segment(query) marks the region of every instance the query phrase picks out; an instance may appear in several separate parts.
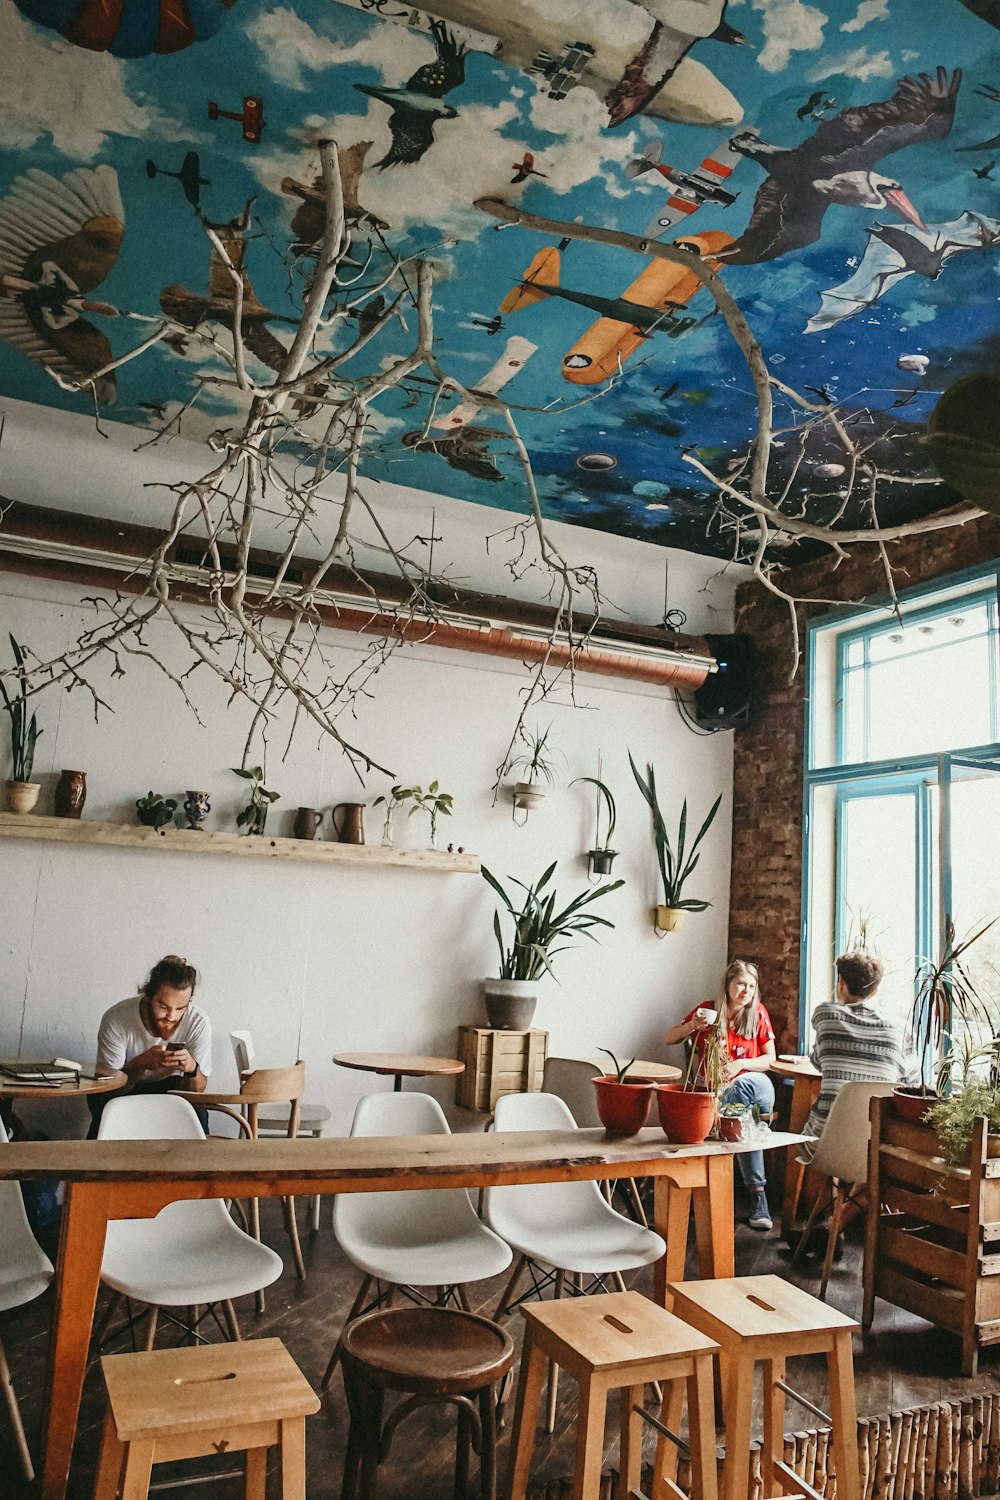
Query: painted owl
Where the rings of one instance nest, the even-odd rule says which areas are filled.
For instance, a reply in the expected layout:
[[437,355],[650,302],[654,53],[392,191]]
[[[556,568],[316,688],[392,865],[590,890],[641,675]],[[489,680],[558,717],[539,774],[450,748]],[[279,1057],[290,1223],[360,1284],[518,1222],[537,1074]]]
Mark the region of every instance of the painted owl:
[[[0,203],[0,336],[53,373],[69,380],[86,379],[114,358],[106,335],[80,314],[87,306],[86,294],[101,284],[117,260],[124,229],[124,212],[115,169],[106,165],[72,170],[59,180],[36,168],[15,180],[8,195]],[[96,399],[105,405],[114,402],[116,390],[113,372],[95,381]]]

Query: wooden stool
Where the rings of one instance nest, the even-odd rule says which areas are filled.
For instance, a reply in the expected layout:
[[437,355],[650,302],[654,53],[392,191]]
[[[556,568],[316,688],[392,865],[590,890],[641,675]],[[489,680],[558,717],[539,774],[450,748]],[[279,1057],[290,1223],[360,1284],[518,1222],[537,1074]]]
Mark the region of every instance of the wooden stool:
[[[717,1500],[713,1357],[719,1345],[639,1293],[623,1292],[535,1303],[521,1308],[526,1324],[516,1410],[512,1463],[511,1500],[524,1500],[545,1372],[550,1358],[567,1371],[579,1384],[579,1406],[573,1500],[598,1500],[603,1453],[606,1403],[609,1390],[621,1389],[620,1495],[625,1499],[640,1481],[642,1438],[641,1408],[644,1385],[657,1381],[685,1383],[687,1392],[692,1495],[698,1500]],[[684,1394],[679,1383],[670,1394]]]
[[207,1345],[103,1357],[100,1361],[109,1398],[95,1482],[93,1500],[143,1500],[148,1495],[151,1464],[227,1452],[246,1451],[245,1500],[265,1500],[267,1449],[278,1444],[281,1450],[283,1500],[305,1500],[305,1447],[304,1418],[318,1411],[320,1402],[279,1339],[271,1338],[236,1344]]
[[[419,1407],[431,1403],[456,1405],[458,1412],[455,1500],[466,1500],[470,1444],[480,1456],[480,1500],[496,1500],[496,1387],[513,1363],[514,1349],[511,1337],[487,1318],[453,1309],[414,1306],[373,1312],[349,1322],[341,1337],[340,1350],[350,1421],[341,1500],[375,1500],[378,1463],[388,1456],[392,1435],[401,1422]],[[409,1396],[382,1422],[385,1391],[403,1391]]]
[[[763,1494],[805,1494],[817,1500],[816,1494],[783,1460],[784,1409],[786,1393],[831,1425],[838,1500],[860,1500],[852,1336],[858,1324],[775,1274],[737,1278],[671,1283],[675,1314],[718,1342],[721,1348],[726,1439],[723,1500],[748,1500],[750,1485],[751,1418],[754,1366],[763,1365],[763,1436],[761,1459]],[[827,1361],[831,1415],[827,1415],[784,1384],[786,1358],[823,1352]]]

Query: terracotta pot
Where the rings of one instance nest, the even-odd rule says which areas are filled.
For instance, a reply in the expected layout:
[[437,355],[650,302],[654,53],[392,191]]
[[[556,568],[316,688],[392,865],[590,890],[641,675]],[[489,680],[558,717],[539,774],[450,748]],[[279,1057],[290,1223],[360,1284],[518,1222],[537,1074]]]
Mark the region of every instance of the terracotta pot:
[[79,819],[86,801],[87,790],[86,773],[81,771],[63,770],[55,790],[54,799],[54,815],[62,818]]
[[490,979],[483,980],[484,999],[490,1028],[497,1030],[525,1031],[530,1028],[537,1000],[537,981]]
[[936,1101],[935,1093],[903,1088],[895,1088],[892,1095],[896,1113],[901,1119],[922,1124],[924,1114]]
[[718,1135],[721,1140],[733,1142],[740,1142],[743,1138],[743,1116],[719,1116],[717,1123]]
[[593,1080],[595,1088],[597,1109],[601,1122],[608,1134],[616,1136],[630,1136],[636,1134],[647,1122],[653,1090],[651,1083],[619,1082],[614,1075],[604,1075]]
[[687,1144],[699,1144],[707,1138],[716,1116],[716,1095],[700,1090],[685,1090],[675,1085],[659,1085],[656,1091],[657,1105],[661,1127],[672,1142]]
[[9,781],[6,784],[6,807],[9,812],[19,814],[26,814],[31,812],[36,805],[41,788],[41,783]]
[[676,932],[681,930],[687,918],[687,910],[682,908],[672,908],[658,904],[655,909],[654,925],[658,932]]

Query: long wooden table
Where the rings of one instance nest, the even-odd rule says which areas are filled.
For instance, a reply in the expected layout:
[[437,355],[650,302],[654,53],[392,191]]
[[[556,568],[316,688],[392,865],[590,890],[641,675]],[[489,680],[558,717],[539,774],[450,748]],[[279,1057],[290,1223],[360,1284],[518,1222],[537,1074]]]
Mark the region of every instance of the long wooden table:
[[689,1219],[694,1214],[701,1278],[734,1275],[733,1157],[747,1149],[775,1149],[799,1143],[802,1136],[776,1133],[755,1143],[708,1142],[695,1146],[670,1146],[658,1129],[648,1129],[624,1142],[612,1140],[599,1128],[570,1131],[357,1138],[235,1140],[213,1137],[201,1142],[181,1140],[32,1142],[4,1147],[0,1154],[0,1178],[63,1180],[66,1186],[57,1269],[55,1310],[49,1360],[42,1500],[63,1500],[67,1486],[98,1289],[107,1224],[109,1220],[152,1217],[168,1204],[181,1199],[267,1197],[329,1193],[464,1187],[654,1176],[654,1224],[667,1242],[666,1254],[655,1268],[655,1298],[667,1305],[667,1282],[683,1280]]

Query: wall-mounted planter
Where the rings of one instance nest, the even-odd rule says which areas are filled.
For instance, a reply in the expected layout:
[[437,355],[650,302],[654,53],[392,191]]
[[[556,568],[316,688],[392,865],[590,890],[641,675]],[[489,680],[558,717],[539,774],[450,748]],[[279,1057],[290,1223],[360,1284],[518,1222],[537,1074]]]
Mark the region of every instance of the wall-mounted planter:
[[606,849],[594,849],[587,852],[590,872],[592,875],[603,876],[611,874],[613,862],[618,856],[618,851]]
[[679,932],[683,927],[688,914],[684,908],[673,908],[662,905],[657,905],[654,910],[654,926],[657,933]]

